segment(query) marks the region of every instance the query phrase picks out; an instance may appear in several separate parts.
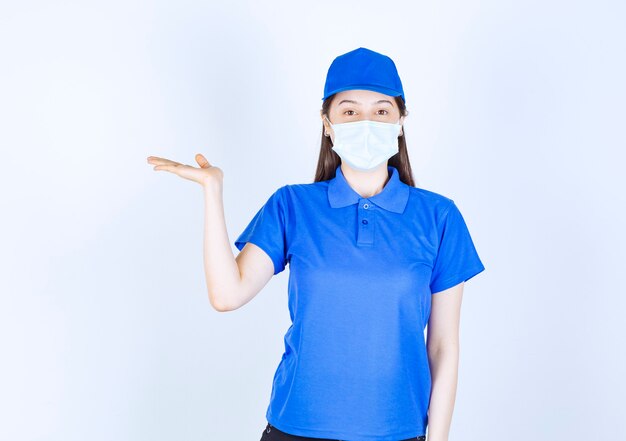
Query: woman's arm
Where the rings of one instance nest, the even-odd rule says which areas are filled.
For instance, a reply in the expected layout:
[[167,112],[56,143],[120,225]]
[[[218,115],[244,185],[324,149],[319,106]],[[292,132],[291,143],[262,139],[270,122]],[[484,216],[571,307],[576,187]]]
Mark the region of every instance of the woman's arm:
[[458,374],[459,350],[459,328],[461,304],[464,282],[455,286],[432,295],[431,312],[427,328],[427,348],[432,382],[430,404],[428,412],[428,441],[447,441],[449,434],[456,394]]
[[259,246],[248,242],[235,258],[231,249],[227,231],[224,211],[222,186],[220,181],[219,185],[204,185],[205,213],[204,238],[204,261],[205,277],[208,290],[210,303],[216,311],[224,312],[236,310],[247,303],[259,293],[272,277],[274,273],[274,266],[270,257]]
[[223,171],[218,167],[212,166],[202,154],[194,156],[200,168],[194,167],[164,158],[153,156],[147,158],[148,163],[153,164],[155,171],[167,171],[202,185],[204,191],[205,209],[204,237],[203,246],[205,276],[209,300],[214,309],[221,312],[234,310],[251,300],[265,285],[274,274],[274,266],[270,257],[255,244],[247,244],[235,258],[232,251],[226,227],[223,199]]

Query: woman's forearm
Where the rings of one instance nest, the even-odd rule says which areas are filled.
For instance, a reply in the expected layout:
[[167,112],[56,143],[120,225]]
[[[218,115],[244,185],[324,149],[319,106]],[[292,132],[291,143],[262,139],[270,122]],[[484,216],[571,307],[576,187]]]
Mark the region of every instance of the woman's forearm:
[[458,374],[459,350],[458,344],[451,344],[449,343],[434,351],[428,353],[432,381],[430,403],[428,413],[428,441],[448,441],[449,431],[451,423],[456,394]]
[[230,245],[226,227],[222,194],[222,187],[215,185],[204,185],[205,213],[204,236],[204,265],[206,281],[210,303],[216,310],[223,311],[228,310],[230,304],[235,296],[241,281],[239,269]]

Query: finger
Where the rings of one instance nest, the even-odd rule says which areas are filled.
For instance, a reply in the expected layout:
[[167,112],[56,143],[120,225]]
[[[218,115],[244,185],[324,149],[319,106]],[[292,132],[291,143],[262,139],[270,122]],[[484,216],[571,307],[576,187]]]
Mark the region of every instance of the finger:
[[167,161],[167,159],[165,158],[154,156],[148,156],[147,159],[148,162],[165,161]]
[[166,164],[156,165],[154,168],[155,171],[161,171],[159,170],[174,172],[172,173],[176,173],[176,170],[180,168],[185,167],[185,165],[176,163],[177,164],[169,165],[171,164]]
[[173,165],[178,164],[180,163],[163,158],[161,158],[152,156],[147,158],[148,163],[158,165]]
[[196,154],[195,157],[196,160],[199,165],[203,168],[207,168],[211,167],[211,165],[207,159],[201,154]]

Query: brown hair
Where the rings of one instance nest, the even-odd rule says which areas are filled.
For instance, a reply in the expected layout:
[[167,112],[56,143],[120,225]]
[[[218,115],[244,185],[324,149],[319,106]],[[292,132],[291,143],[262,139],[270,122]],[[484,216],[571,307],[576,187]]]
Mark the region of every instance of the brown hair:
[[[341,160],[337,153],[332,150],[332,141],[330,137],[324,136],[324,127],[322,123],[321,145],[314,182],[324,181],[334,178],[336,168],[341,164]],[[398,153],[388,159],[387,165],[395,167],[398,171],[400,180],[410,186],[414,186],[413,174],[411,168],[406,145],[405,130],[403,125],[402,135],[398,137],[399,149]],[[335,93],[324,100],[322,106],[322,114],[328,116],[330,107],[336,95]],[[408,114],[405,103],[401,96],[396,96],[394,99],[400,111],[401,116]]]

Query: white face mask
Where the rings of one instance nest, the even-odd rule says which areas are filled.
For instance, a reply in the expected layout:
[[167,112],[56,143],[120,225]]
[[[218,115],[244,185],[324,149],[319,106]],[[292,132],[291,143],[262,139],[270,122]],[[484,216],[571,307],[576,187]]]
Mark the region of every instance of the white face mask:
[[334,132],[333,150],[353,168],[361,170],[371,170],[384,162],[399,151],[398,138],[402,125],[398,123],[388,123],[366,120],[337,124],[333,124],[326,118]]

